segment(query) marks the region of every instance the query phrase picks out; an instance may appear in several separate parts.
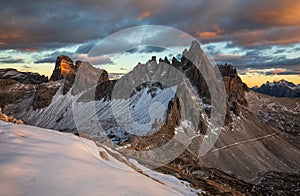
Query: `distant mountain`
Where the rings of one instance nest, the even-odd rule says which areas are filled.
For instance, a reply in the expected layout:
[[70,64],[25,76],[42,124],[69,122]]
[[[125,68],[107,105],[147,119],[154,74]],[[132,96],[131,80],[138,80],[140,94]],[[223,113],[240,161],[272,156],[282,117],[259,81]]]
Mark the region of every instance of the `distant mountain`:
[[16,69],[8,68],[6,69],[0,69],[0,78],[3,79],[8,79],[17,81],[24,84],[40,84],[44,82],[48,82],[48,78],[43,75],[39,75],[38,73],[24,72],[17,71]]
[[282,80],[276,82],[275,80],[273,83],[267,82],[259,87],[253,87],[252,90],[261,93],[266,94],[271,96],[282,97],[290,97],[294,98],[296,97],[300,97],[300,84],[296,85],[293,83],[282,79]]

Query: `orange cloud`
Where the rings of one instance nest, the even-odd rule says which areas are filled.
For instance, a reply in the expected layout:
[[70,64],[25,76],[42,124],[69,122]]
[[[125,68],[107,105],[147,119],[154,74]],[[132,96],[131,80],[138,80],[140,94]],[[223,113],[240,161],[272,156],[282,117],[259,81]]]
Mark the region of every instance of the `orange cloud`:
[[217,33],[215,32],[211,32],[208,31],[204,32],[198,32],[196,33],[198,37],[199,36],[201,38],[210,38],[218,36],[217,35]]
[[140,19],[146,19],[146,18],[150,17],[151,13],[151,12],[147,10],[148,11],[143,11],[139,16]]
[[200,38],[212,38],[217,36],[224,32],[225,31],[218,26],[219,25],[214,25],[214,31],[210,31],[198,32],[195,34]]
[[[24,50],[24,51],[29,52],[37,52],[37,50],[32,48],[26,48],[22,50]],[[23,49],[19,49],[21,50]]]
[[183,33],[178,36],[180,38],[186,38],[190,37],[190,35],[186,33]]
[[280,4],[275,7],[270,7],[268,10],[264,10],[255,14],[254,21],[257,22],[265,24],[288,25],[299,25],[300,23],[300,1],[291,1],[285,2],[287,1],[282,1]]

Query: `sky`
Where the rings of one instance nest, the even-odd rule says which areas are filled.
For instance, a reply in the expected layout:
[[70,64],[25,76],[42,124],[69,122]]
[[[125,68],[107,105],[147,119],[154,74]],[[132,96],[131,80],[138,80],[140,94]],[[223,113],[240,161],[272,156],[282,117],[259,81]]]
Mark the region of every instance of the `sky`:
[[[95,46],[104,39],[125,29],[141,25],[160,25],[175,28],[192,36],[199,40],[203,49],[211,56],[215,63],[230,63],[237,69],[243,81],[251,87],[269,81],[284,79],[300,84],[300,1],[294,0],[197,0],[176,1],[170,0],[157,0],[147,1],[127,0],[121,1],[113,0],[109,1],[95,0],[63,0],[59,1],[49,0],[13,0],[7,1],[1,0],[0,15],[0,68],[15,68],[21,71],[37,72],[45,75],[50,76],[54,68],[54,63],[57,56],[63,54],[70,56],[73,60],[84,59]],[[180,51],[188,46],[178,42],[178,38],[174,38],[164,31],[154,30],[152,37],[155,38],[155,46],[162,45],[167,47],[142,46],[118,53],[110,48],[119,48],[125,41],[139,39],[139,35],[132,34],[113,41],[109,45],[105,45],[105,52],[92,62],[95,66],[100,67],[115,75],[120,75],[129,71],[139,62],[145,62],[154,55],[163,58],[179,57]]]

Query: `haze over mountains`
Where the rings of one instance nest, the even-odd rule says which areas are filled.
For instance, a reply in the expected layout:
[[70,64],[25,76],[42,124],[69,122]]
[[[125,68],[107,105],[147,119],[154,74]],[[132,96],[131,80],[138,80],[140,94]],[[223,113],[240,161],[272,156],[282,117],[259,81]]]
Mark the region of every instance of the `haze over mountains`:
[[[181,60],[174,58],[170,61],[166,58],[157,60],[154,56],[146,64],[139,64],[130,72],[118,80],[109,80],[107,71],[96,68],[86,62],[78,61],[74,62],[67,56],[62,55],[57,57],[53,73],[49,80],[43,76],[30,73],[22,73],[12,69],[0,69],[0,106],[6,114],[12,115],[30,125],[72,133],[90,138],[117,151],[124,157],[134,159],[140,163],[151,168],[157,166],[155,161],[161,158],[154,150],[166,146],[165,150],[172,150],[185,145],[180,142],[168,143],[174,138],[180,137],[192,139],[180,153],[173,159],[173,153],[161,154],[170,162],[154,169],[157,171],[172,175],[190,182],[195,189],[200,189],[209,194],[296,194],[299,189],[299,183],[300,147],[300,103],[299,98],[280,98],[272,97],[255,92],[248,88],[243,82],[232,65],[218,65],[214,69],[219,71],[224,82],[224,90],[226,94],[224,101],[224,117],[220,135],[212,149],[203,156],[199,156],[199,148],[211,126],[214,103],[208,82],[203,75],[191,61],[195,60],[202,63],[208,63],[207,58],[197,43],[193,42],[188,50],[183,51]],[[266,89],[261,91],[267,94],[277,89],[273,95],[295,97],[293,89],[299,88],[285,81],[280,82],[253,90]],[[183,82],[182,86],[172,82],[168,85],[163,82],[144,82],[143,78],[157,77],[162,81],[166,78],[173,78],[176,70],[182,77],[187,78],[189,82]],[[138,85],[131,92],[128,86],[135,81]],[[116,90],[120,81],[124,84],[123,89]],[[123,94],[119,95],[122,90],[129,93],[127,97]],[[126,119],[127,112],[131,115],[131,119]],[[155,156],[149,156],[149,151],[153,152]],[[183,115],[182,111],[186,112],[189,116]],[[186,91],[190,86],[192,91]],[[131,125],[131,121],[138,122]]]

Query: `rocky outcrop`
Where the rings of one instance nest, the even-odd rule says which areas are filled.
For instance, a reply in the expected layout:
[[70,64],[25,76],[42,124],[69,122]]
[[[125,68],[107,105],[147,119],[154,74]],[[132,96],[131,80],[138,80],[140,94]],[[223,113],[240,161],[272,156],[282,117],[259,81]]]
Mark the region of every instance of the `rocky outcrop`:
[[15,69],[8,68],[6,69],[0,69],[0,79],[4,79],[13,80],[17,81],[23,84],[40,84],[44,82],[48,82],[48,78],[43,75],[37,74],[39,73],[26,72],[22,72],[18,71]]
[[19,120],[10,115],[5,115],[7,114],[2,113],[2,109],[0,106],[0,120],[6,122],[10,122],[18,124],[24,124],[22,120]]
[[55,67],[50,79],[52,81],[64,80],[63,87],[63,94],[66,94],[72,86],[74,82],[76,74],[76,68],[74,64],[73,66],[73,61],[67,56],[63,55],[59,55],[61,56],[58,56],[55,63]]
[[36,92],[34,96],[33,105],[33,109],[35,110],[47,107],[50,103],[51,103],[52,99],[57,92],[60,86],[60,84],[59,83],[50,81],[51,82],[41,84],[38,86]]
[[75,95],[81,92],[89,89],[96,86],[101,83],[104,82],[109,81],[108,74],[108,72],[107,71],[102,69],[96,68],[87,62],[77,61],[76,64],[76,78],[74,82],[72,93],[72,95]]
[[55,67],[53,72],[50,78],[51,81],[55,81],[63,79],[71,80],[73,77],[73,80],[76,73],[76,69],[74,65],[73,64],[73,60],[67,56],[65,55],[61,55],[59,56],[58,56],[55,62]]
[[74,66],[72,59],[67,56],[63,55],[59,55],[61,56],[58,56],[55,63],[55,67],[52,75],[50,78],[51,81],[56,81],[61,80],[65,81],[63,83],[64,87],[63,90],[63,94],[66,94],[74,84],[75,88],[73,88],[72,94],[75,95],[96,85],[101,82],[110,80],[108,78],[108,73],[104,70],[99,69],[94,67],[93,66],[86,62],[81,61],[77,60]]
[[[31,103],[38,85],[28,84],[23,84],[15,80],[5,79],[0,79],[0,107],[5,111],[7,106],[14,109],[10,110],[15,113],[26,111]],[[20,103],[19,107],[16,106]]]
[[268,95],[278,97],[291,97],[293,98],[300,97],[300,84],[296,85],[294,83],[281,79],[283,80],[277,81],[279,82],[274,81],[273,83],[267,82],[259,87],[256,87],[252,88],[253,91]]

